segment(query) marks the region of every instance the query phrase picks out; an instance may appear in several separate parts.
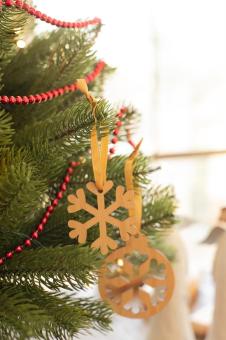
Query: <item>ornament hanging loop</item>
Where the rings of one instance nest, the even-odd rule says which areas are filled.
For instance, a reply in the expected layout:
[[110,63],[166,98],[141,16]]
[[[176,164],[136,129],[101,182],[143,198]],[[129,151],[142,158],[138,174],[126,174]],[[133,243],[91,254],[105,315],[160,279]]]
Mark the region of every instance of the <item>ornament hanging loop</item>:
[[129,209],[129,216],[135,218],[135,224],[138,236],[140,234],[142,217],[142,198],[141,189],[138,187],[134,189],[134,179],[133,175],[134,165],[134,161],[137,156],[139,152],[139,149],[141,145],[143,139],[141,139],[139,143],[135,146],[135,148],[131,154],[126,161],[124,170],[126,186],[127,190],[133,190],[135,195],[135,197],[134,206]]
[[96,114],[97,101],[89,91],[86,81],[83,79],[78,79],[76,84],[78,88],[86,97],[90,104],[92,108],[92,113],[95,120],[95,124],[91,132],[91,144],[92,162],[93,170],[95,181],[96,186],[99,192],[103,192],[104,186],[106,182],[107,162],[108,156],[108,152],[109,136],[108,129],[106,129],[106,134],[101,138],[100,142],[98,141],[97,130],[96,125],[97,127]]

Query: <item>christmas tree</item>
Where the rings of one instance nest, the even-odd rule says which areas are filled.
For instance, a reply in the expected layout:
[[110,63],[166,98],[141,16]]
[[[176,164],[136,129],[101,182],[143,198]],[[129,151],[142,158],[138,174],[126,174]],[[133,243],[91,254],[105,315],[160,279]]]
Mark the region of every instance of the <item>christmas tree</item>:
[[[39,12],[29,5],[20,1],[7,1],[0,2],[0,336],[1,340],[34,338],[45,339],[70,339],[82,330],[94,329],[105,330],[110,329],[111,310],[103,301],[76,297],[77,293],[97,281],[97,274],[104,258],[98,250],[93,250],[90,246],[98,234],[98,226],[93,227],[85,245],[79,245],[77,240],[69,239],[68,232],[67,194],[72,193],[78,188],[83,188],[93,177],[90,151],[90,134],[95,121],[88,102],[77,88],[75,82],[79,78],[85,78],[93,95],[101,97],[104,79],[112,70],[102,61],[97,61],[93,46],[102,24],[98,19],[82,22],[68,23],[54,19]],[[166,249],[161,238],[162,231],[174,224],[175,201],[171,189],[155,187],[150,183],[150,173],[156,169],[150,163],[150,158],[141,155],[135,160],[134,175],[135,182],[143,187],[143,209],[142,230],[156,247]],[[118,140],[127,141],[128,133],[137,125],[137,112],[131,108],[122,108],[116,111],[106,100],[102,99],[97,102],[96,113],[96,123],[102,135],[107,127],[112,135],[110,153],[108,164],[108,178],[114,180],[115,185],[124,184],[124,167],[126,156],[114,156],[114,145]],[[36,36],[34,32],[34,17],[59,27],[52,32]],[[80,221],[86,221],[88,213],[82,211],[77,214]],[[120,242],[118,233],[114,229],[108,231],[114,239]],[[117,211],[118,219],[123,217],[124,211]],[[114,200],[114,192],[108,197],[109,201]],[[92,202],[91,192],[89,198]]]

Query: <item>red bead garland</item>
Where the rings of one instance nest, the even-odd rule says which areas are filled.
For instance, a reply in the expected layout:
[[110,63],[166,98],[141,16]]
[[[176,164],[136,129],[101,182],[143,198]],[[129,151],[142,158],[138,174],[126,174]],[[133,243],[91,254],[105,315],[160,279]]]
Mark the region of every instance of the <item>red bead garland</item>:
[[[114,144],[116,144],[118,142],[118,138],[117,137],[120,131],[120,127],[124,124],[123,123],[120,119],[122,119],[123,118],[125,113],[127,110],[127,108],[123,106],[119,111],[116,116],[118,117],[118,121],[116,123],[116,128],[113,130],[113,134],[115,136],[111,139],[111,143]],[[111,155],[115,153],[115,148],[113,147],[111,147],[109,151]]]
[[[7,95],[0,96],[0,103],[13,105],[14,104],[23,104],[23,105],[39,103],[44,102],[51,100],[56,97],[64,95],[65,93],[72,92],[78,90],[75,82],[74,84],[66,85],[61,88],[51,90],[44,93],[32,95],[24,96],[5,96]],[[99,61],[96,65],[92,72],[88,74],[85,78],[85,79],[88,84],[96,79],[100,74],[106,65],[104,61]]]
[[0,1],[0,7],[3,4],[8,7],[15,7],[21,9],[22,9],[31,15],[47,23],[58,27],[65,28],[75,28],[79,29],[83,28],[87,28],[88,26],[99,25],[101,24],[101,20],[99,18],[95,18],[90,20],[74,22],[67,22],[55,19],[35,9],[35,8],[20,0],[5,0],[4,2]]
[[[51,205],[47,207],[46,211],[43,216],[40,223],[35,231],[31,234],[30,238],[25,239],[24,244],[23,244],[16,246],[15,250],[12,250],[6,253],[5,256],[0,258],[0,265],[4,264],[6,260],[12,259],[15,253],[19,253],[23,251],[25,246],[26,247],[31,247],[32,243],[32,241],[39,238],[39,233],[40,233],[44,230],[44,226],[46,225],[51,214],[54,210],[57,205],[58,205],[59,201],[63,196],[61,189],[60,190],[56,195],[57,199],[56,197],[52,202]],[[69,168],[68,166],[67,172],[68,174],[68,169],[71,174],[72,174],[76,166],[80,165],[80,163],[78,162],[71,162]],[[70,176],[66,175],[62,184],[60,187],[64,184],[65,186],[65,191],[67,187],[67,185],[70,181]]]

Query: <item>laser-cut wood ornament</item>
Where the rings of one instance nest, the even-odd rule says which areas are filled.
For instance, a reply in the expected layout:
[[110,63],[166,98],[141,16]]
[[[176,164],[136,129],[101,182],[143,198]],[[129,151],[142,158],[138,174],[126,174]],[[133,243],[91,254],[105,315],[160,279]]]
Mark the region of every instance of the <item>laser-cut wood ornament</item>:
[[74,220],[68,220],[68,226],[73,229],[68,235],[73,239],[78,237],[78,243],[85,243],[87,238],[87,231],[98,223],[99,225],[99,237],[92,243],[92,247],[100,250],[102,254],[107,254],[110,249],[117,249],[117,242],[107,235],[107,223],[115,227],[119,228],[120,236],[122,240],[127,241],[132,234],[133,236],[136,232],[134,225],[134,217],[129,217],[122,221],[110,215],[120,207],[126,208],[127,209],[133,205],[134,195],[133,191],[125,191],[124,186],[118,186],[116,189],[116,200],[107,207],[105,207],[105,196],[107,193],[113,186],[113,182],[109,180],[105,182],[102,192],[98,191],[95,182],[90,182],[86,184],[87,189],[97,197],[97,203],[98,207],[96,208],[87,203],[85,193],[83,189],[79,189],[76,191],[76,195],[68,195],[68,201],[73,204],[68,207],[68,213],[74,213],[82,209],[94,216],[84,223]]
[[[101,253],[105,255],[108,253],[109,249],[117,249],[117,242],[107,235],[107,223],[119,229],[120,236],[123,241],[128,241],[131,235],[136,234],[135,221],[134,216],[129,216],[122,221],[111,215],[120,207],[130,210],[134,204],[134,190],[127,190],[122,186],[117,186],[115,194],[115,201],[106,207],[105,204],[105,195],[113,188],[113,182],[106,179],[106,175],[108,148],[108,143],[109,135],[107,130],[104,137],[102,137],[99,143],[95,125],[91,133],[91,144],[92,162],[95,182],[89,182],[86,186],[89,192],[96,196],[97,200],[97,208],[96,208],[87,202],[85,191],[82,188],[77,190],[75,195],[69,195],[68,200],[71,204],[68,208],[68,213],[75,213],[81,210],[85,211],[94,216],[84,223],[82,223],[74,219],[68,221],[69,228],[74,229],[69,233],[69,237],[73,239],[78,238],[78,243],[86,243],[87,235],[88,230],[97,224],[99,225],[99,236],[91,245],[92,248],[100,249]],[[79,80],[77,83],[78,88],[85,94],[92,107],[92,109],[95,119],[96,100],[88,91],[87,85],[84,80]]]
[[[174,274],[170,263],[166,257],[159,251],[150,246],[146,237],[140,233],[142,213],[142,197],[139,188],[135,189],[135,205],[129,209],[129,216],[135,218],[137,235],[131,237],[124,247],[118,249],[109,255],[105,260],[105,262],[100,271],[99,278],[99,291],[102,299],[110,304],[114,312],[129,318],[147,318],[161,311],[168,303],[172,295],[174,288]],[[138,152],[140,142],[125,164],[125,176],[127,189],[133,189],[133,162]]]
[[[138,234],[140,236],[131,238],[125,247],[120,248],[113,252],[106,258],[104,266],[101,269],[99,276],[99,291],[103,300],[110,304],[114,312],[129,318],[147,318],[161,311],[168,303],[172,295],[174,287],[174,274],[170,263],[164,255],[149,246],[147,239],[143,234]],[[144,262],[139,264],[135,264],[129,259],[133,254],[145,258]],[[159,268],[159,272],[154,267]]]

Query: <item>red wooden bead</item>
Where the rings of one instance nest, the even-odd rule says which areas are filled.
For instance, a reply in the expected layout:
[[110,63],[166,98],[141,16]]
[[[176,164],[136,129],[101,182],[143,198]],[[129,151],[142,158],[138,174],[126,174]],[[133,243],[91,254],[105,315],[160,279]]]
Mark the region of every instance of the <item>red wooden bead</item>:
[[7,259],[11,259],[13,256],[13,252],[11,251],[7,253],[6,256]]
[[65,86],[64,87],[64,92],[69,92],[70,91],[70,87],[67,85]]
[[42,101],[42,97],[38,94],[36,94],[35,96],[34,94],[35,100],[36,103],[40,103]]
[[50,212],[48,211],[45,213],[45,217],[48,219],[50,215]]
[[23,9],[28,10],[30,6],[24,2],[23,1],[22,7]]
[[61,184],[60,188],[62,191],[66,191],[66,187],[67,188],[65,183],[62,183],[62,186]]
[[127,109],[126,107],[122,107],[120,111],[122,112],[120,113],[124,113],[128,110]]
[[64,89],[63,88],[59,88],[58,91],[59,95],[63,95],[64,93]]
[[31,242],[30,239],[26,239],[24,242],[24,243],[26,247],[30,247],[31,246]]
[[47,219],[48,218],[44,217],[41,222],[44,226],[47,222]]
[[116,128],[113,132],[113,133],[116,137],[119,133],[119,130],[117,129]]
[[46,21],[47,21],[48,16],[46,14],[42,14],[42,16],[41,20]]
[[123,117],[123,113],[121,112],[120,111],[117,115],[117,117],[122,118]]
[[46,94],[49,100],[51,100],[53,97],[53,93],[52,95],[51,91],[47,91],[49,92],[46,92]]
[[42,13],[40,11],[36,11],[35,15],[37,18],[41,18],[42,17]]
[[49,207],[48,205],[47,211],[50,213],[52,213],[54,209],[52,205],[50,205]]
[[1,101],[3,104],[7,104],[9,102],[9,98],[6,96],[1,96]]
[[54,199],[52,204],[54,205],[52,206],[57,206],[58,204],[58,199]]
[[53,25],[57,25],[57,20],[56,19],[52,19],[54,20],[52,21]]
[[70,176],[68,175],[66,175],[64,179],[65,184],[66,183],[69,183],[70,181]]
[[23,251],[23,247],[22,246],[18,246],[15,248],[15,252],[18,253],[22,252]]
[[124,124],[120,121],[119,121],[115,124],[119,127],[120,127]]
[[57,90],[52,90],[51,93],[52,91],[53,97],[58,97],[58,95],[59,95]]
[[30,7],[29,9],[29,13],[34,16],[36,11],[35,10],[34,8]]
[[12,6],[13,5],[13,1],[11,0],[5,0],[5,5],[8,6]]
[[110,150],[109,150],[111,154],[114,154],[115,152],[115,148],[110,148]]
[[35,97],[33,95],[29,95],[28,97],[29,103],[32,103],[32,105],[35,101]]
[[76,89],[76,85],[75,84],[71,84],[70,86],[69,84],[70,90],[70,91],[74,91]]
[[16,102],[16,98],[14,96],[10,96],[9,99],[9,103],[11,104],[15,104]]
[[90,82],[91,78],[90,79],[90,74],[88,74],[85,78],[87,82]]
[[40,94],[42,98],[42,102],[43,100],[45,102],[48,98],[47,94],[43,93]]
[[70,167],[67,169],[67,173],[72,174],[73,172],[74,171],[72,167]]
[[57,197],[58,199],[62,199],[63,197],[63,192],[61,191],[57,193]]
[[70,162],[71,167],[76,167],[77,166],[77,162],[73,161]]
[[40,232],[42,232],[44,228],[43,224],[39,224],[37,230]]
[[50,23],[51,23],[51,17],[48,16],[44,14],[43,19],[44,17],[45,22]]
[[20,96],[16,96],[16,103],[18,104],[22,104],[22,97]]
[[4,264],[4,259],[2,258],[0,258],[0,266]]
[[34,239],[38,239],[39,236],[37,231],[36,231],[32,233],[31,237]]
[[27,96],[23,96],[22,99],[23,104],[26,105],[29,103],[29,100]]
[[111,141],[114,145],[115,144],[118,142],[118,138],[117,137],[113,137]]
[[22,1],[20,0],[16,0],[15,3],[16,6],[18,7],[22,7]]

